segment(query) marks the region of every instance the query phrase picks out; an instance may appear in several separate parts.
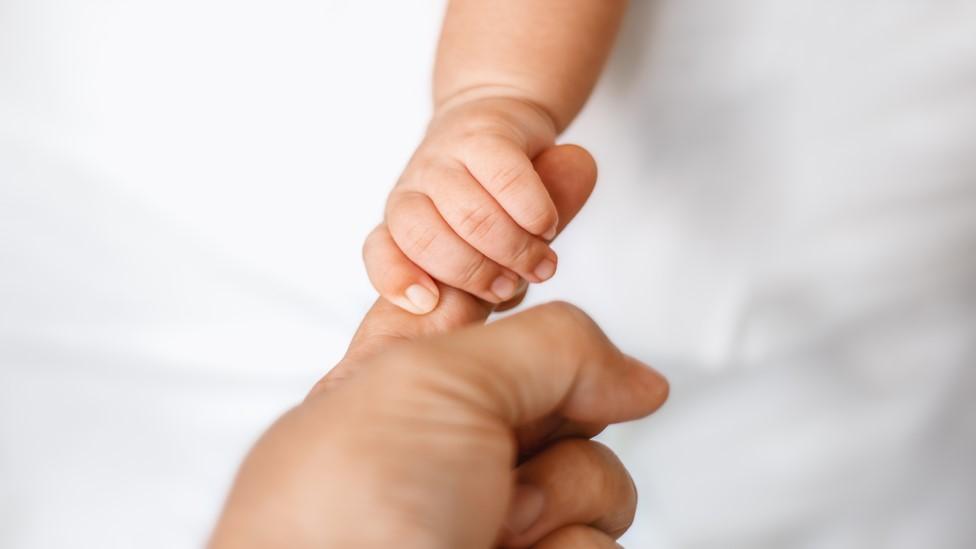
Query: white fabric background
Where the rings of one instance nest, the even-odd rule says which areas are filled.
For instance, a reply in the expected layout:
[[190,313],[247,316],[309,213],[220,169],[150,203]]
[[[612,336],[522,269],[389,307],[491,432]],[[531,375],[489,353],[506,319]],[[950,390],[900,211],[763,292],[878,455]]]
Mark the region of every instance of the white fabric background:
[[[559,244],[560,274],[530,294],[532,302],[565,298],[589,310],[622,347],[654,363],[673,379],[673,399],[656,418],[607,433],[635,474],[642,496],[637,525],[623,542],[633,548],[969,548],[976,545],[976,371],[976,99],[976,5],[961,0],[808,2],[634,2],[616,54],[590,106],[566,137],[592,148],[601,165],[601,181],[589,206]],[[1,0],[0,5],[0,547],[185,547],[201,545],[241,455],[258,433],[336,360],[373,296],[359,260],[360,241],[379,217],[384,197],[419,137],[428,113],[428,78],[441,3],[286,0],[277,2]]]

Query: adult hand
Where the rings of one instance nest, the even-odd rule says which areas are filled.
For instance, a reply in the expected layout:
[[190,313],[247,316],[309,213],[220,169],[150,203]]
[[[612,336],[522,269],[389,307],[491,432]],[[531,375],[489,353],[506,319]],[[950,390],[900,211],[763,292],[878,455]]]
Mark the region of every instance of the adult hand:
[[[408,344],[394,344],[484,321],[492,306],[453,289],[444,287],[441,302],[433,313],[419,318],[380,299],[369,313],[342,363],[319,383],[303,404],[288,413],[265,434],[245,461],[211,543],[213,547],[492,547],[611,547],[632,519],[636,497],[625,469],[607,448],[586,439],[609,423],[639,417],[656,409],[666,399],[667,385],[663,378],[616,350],[585,315],[569,305],[551,304],[484,327],[474,327]],[[591,190],[595,176],[592,160],[580,148],[556,147],[537,160],[537,169],[549,186],[564,225],[582,205]]]
[[659,374],[616,349],[586,315],[572,306],[554,302],[485,326],[476,326],[394,348],[369,358],[350,379],[326,386],[283,417],[260,440],[243,465],[213,539],[212,547],[472,548],[509,547],[568,548],[617,547],[613,540],[630,526],[636,503],[635,489],[624,467],[604,445],[571,434],[649,415],[664,402],[668,384]]

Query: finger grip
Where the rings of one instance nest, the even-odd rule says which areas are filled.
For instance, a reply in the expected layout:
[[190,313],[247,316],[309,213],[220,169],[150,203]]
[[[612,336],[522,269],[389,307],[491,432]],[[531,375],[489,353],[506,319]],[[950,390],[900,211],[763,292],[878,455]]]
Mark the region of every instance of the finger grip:
[[372,231],[365,241],[363,249],[363,257],[369,279],[381,296],[405,310],[417,315],[424,315],[435,309],[439,300],[439,291],[436,283],[421,269],[406,257],[393,240],[385,224],[381,224]]

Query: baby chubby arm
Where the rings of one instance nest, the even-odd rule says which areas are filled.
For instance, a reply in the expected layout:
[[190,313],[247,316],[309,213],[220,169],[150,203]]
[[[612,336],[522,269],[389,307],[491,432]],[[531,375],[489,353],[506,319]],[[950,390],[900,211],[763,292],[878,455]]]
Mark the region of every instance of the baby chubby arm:
[[452,0],[448,5],[438,49],[434,77],[434,104],[438,111],[455,104],[483,97],[507,97],[527,102],[542,110],[552,122],[557,133],[565,129],[583,106],[598,78],[611,48],[627,3],[623,0]]
[[555,139],[583,106],[608,55],[626,3],[621,0],[456,0],[449,2],[439,47],[434,79],[434,113],[423,140],[388,198],[384,222],[369,236],[364,247],[364,257],[371,282],[384,297],[407,310],[421,315],[435,308],[440,294],[435,279],[493,303],[506,302],[523,290],[526,282],[543,282],[555,273],[557,258],[549,244],[559,220],[548,191],[532,166],[532,159],[555,143]]

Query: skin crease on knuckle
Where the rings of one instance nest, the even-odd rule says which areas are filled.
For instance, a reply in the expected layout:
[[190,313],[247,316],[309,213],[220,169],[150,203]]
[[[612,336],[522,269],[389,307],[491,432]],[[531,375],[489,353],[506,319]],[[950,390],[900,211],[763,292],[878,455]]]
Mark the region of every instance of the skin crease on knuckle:
[[[542,199],[534,197],[531,189],[524,184],[528,171],[533,169],[530,163],[526,165],[511,165],[499,167],[489,178],[486,182],[486,187],[492,189],[492,194],[498,197],[503,201],[516,203],[507,210],[513,217],[522,219],[520,223],[529,232],[536,235],[542,235],[551,229],[557,222],[557,215],[553,204],[546,194]],[[515,208],[520,211],[511,211]]]
[[[461,236],[473,246],[475,242],[484,241],[492,238],[500,222],[499,215],[505,215],[493,201],[486,204],[480,204],[468,206],[458,214]],[[524,233],[520,233],[514,238],[496,238],[501,247],[498,259],[501,264],[515,270],[521,269],[529,273],[542,257],[537,251],[533,239]]]
[[[496,417],[514,418],[523,416],[524,403],[527,398],[523,393],[523,388],[517,379],[507,376],[498,375],[498,371],[491,361],[482,357],[465,354],[466,359],[461,365],[469,381],[477,390],[483,403],[487,403],[486,408],[494,408]],[[452,348],[451,353],[455,356],[464,351]],[[452,346],[455,344],[445,339],[440,342]],[[518,342],[513,341],[512,345],[518,346]],[[514,450],[514,437],[512,437]]]
[[430,199],[426,196],[416,192],[407,190],[400,193],[391,199],[388,217],[390,233],[398,247],[409,257],[422,260],[430,256],[431,248],[438,237],[438,233],[433,224],[427,221],[421,216],[411,212],[411,210],[417,211],[418,205],[413,201]]
[[494,168],[491,175],[487,179],[485,183],[488,188],[493,189],[494,193],[500,196],[504,196],[511,193],[517,193],[522,191],[522,189],[516,188],[515,184],[520,181],[530,168],[525,165],[502,160]]
[[[462,145],[461,156],[466,165],[480,166],[484,180],[479,182],[494,195],[499,197],[512,196],[512,200],[521,200],[520,195],[526,194],[527,188],[516,184],[526,179],[527,174],[535,169],[524,147],[509,138],[493,134],[470,135]],[[547,200],[539,204],[523,204],[524,215],[532,218],[531,223],[542,228],[536,231],[534,227],[530,228],[530,232],[539,233],[546,231],[556,223],[556,215],[555,206]]]
[[404,394],[421,395],[424,403],[423,409],[433,410],[432,406],[444,405],[451,409],[450,418],[443,418],[455,426],[468,422],[474,430],[511,442],[512,447],[507,449],[507,455],[514,451],[515,440],[511,433],[511,428],[500,421],[498,416],[511,418],[518,406],[514,391],[518,389],[506,379],[499,376],[493,367],[483,359],[456,347],[454,340],[439,337],[420,344],[407,344],[400,348],[393,357],[385,361],[384,387],[391,388],[391,399],[400,399]]
[[534,250],[533,242],[531,238],[522,238],[515,240],[511,240],[506,243],[506,248],[504,252],[507,264],[512,266],[523,265],[529,268],[533,267],[537,264],[538,260],[532,258]]
[[470,242],[490,238],[499,221],[498,216],[499,212],[493,203],[487,202],[482,202],[461,207],[458,215],[458,225],[461,233],[459,236]]
[[479,253],[476,258],[469,262],[458,274],[454,286],[470,291],[483,292],[487,290],[491,282],[494,278],[491,273],[493,264],[487,257]]
[[[423,200],[429,202],[434,215],[441,215],[429,194],[437,189],[431,185],[426,189],[418,188],[415,179],[404,179],[399,188],[394,190],[388,202],[387,215],[389,228],[394,240],[406,256],[423,268],[430,263],[446,259],[442,257],[434,257],[432,251],[434,243],[440,235],[433,223],[418,214],[419,207],[414,201]],[[517,275],[504,273],[492,260],[478,252],[476,257],[443,281],[453,286],[475,294],[480,298],[493,302],[505,299],[509,296],[494,296],[491,284],[501,276],[514,280]],[[470,226],[468,231],[489,233],[499,221],[490,208],[482,206],[475,206],[463,214],[462,223]],[[443,164],[439,173],[446,173],[457,169]],[[472,238],[464,234],[457,234],[460,239],[467,241]],[[458,174],[445,175],[448,179]],[[428,168],[433,164],[425,163]],[[465,172],[465,177],[471,176]]]
[[547,241],[551,240],[555,237],[558,226],[559,217],[555,206],[547,194],[543,199],[534,203],[529,207],[530,213],[525,216],[529,219],[526,223],[527,230]]
[[[451,224],[456,226],[458,235],[468,242],[482,240],[490,238],[501,220],[497,217],[503,214],[503,210],[488,195],[482,200],[467,200],[466,203],[451,204],[450,209],[444,210],[443,203],[438,209],[446,220],[454,220]],[[461,161],[447,162],[425,159],[419,159],[414,162],[420,164],[418,168],[409,170],[412,174],[402,180],[401,187],[405,190],[411,190],[429,196],[436,207],[439,202],[435,197],[444,195],[441,191],[444,185],[455,185],[468,183],[480,186]]]

